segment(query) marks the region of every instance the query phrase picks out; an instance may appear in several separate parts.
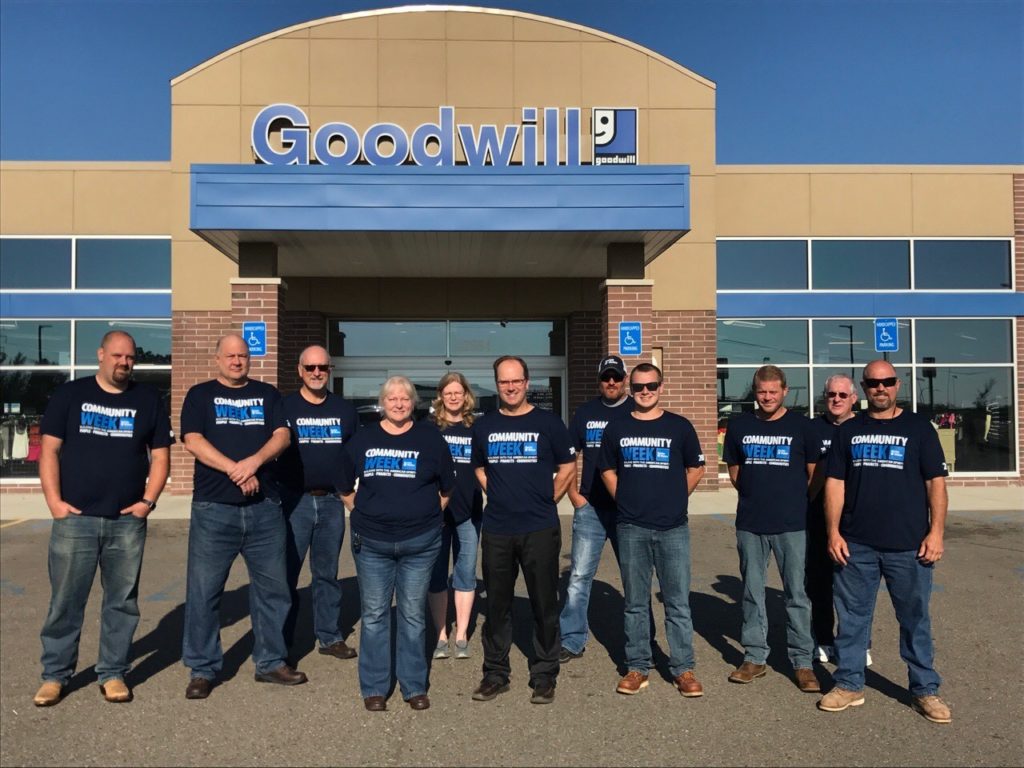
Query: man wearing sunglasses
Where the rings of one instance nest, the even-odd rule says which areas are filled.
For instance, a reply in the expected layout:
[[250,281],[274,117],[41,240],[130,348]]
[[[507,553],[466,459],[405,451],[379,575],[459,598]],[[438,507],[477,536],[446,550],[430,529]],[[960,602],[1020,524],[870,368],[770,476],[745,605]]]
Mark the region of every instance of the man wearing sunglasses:
[[837,565],[833,582],[838,625],[836,648],[838,662],[833,677],[836,686],[817,703],[821,711],[836,712],[864,704],[865,660],[879,584],[883,577],[900,626],[900,654],[907,664],[912,706],[930,722],[951,723],[950,710],[938,695],[941,679],[935,669],[929,610],[935,564],[941,559],[948,500],[944,478],[948,475],[939,438],[928,420],[897,405],[901,382],[890,362],[876,359],[864,368],[862,386],[868,401],[867,410],[842,425],[828,460],[825,501],[829,554]]
[[690,536],[687,521],[688,499],[705,473],[705,459],[694,428],[688,420],[659,406],[663,377],[658,367],[643,362],[632,369],[629,385],[636,404],[630,418],[616,419],[605,428],[598,461],[602,479],[617,505],[617,536],[625,602],[626,674],[617,684],[617,693],[635,695],[648,685],[649,670],[652,665],[650,592],[652,572],[656,571],[665,607],[665,631],[669,646],[669,671],[680,694],[686,698],[703,696],[703,687],[694,674],[693,627],[689,602],[690,580]]
[[603,431],[610,422],[628,415],[633,411],[633,401],[626,391],[624,362],[617,355],[608,355],[599,362],[599,395],[578,408],[569,427],[577,452],[582,451],[582,475],[579,491],[570,486],[568,494],[574,508],[572,535],[571,566],[565,601],[560,617],[561,643],[560,663],[565,663],[583,655],[588,637],[587,612],[592,585],[606,539],[610,541],[617,560],[618,544],[615,529],[616,506],[596,469]]
[[297,586],[300,571],[308,551],[310,560],[313,625],[319,653],[341,659],[353,659],[357,652],[345,643],[341,622],[342,592],[337,578],[340,552],[345,534],[345,512],[338,490],[338,474],[344,445],[352,438],[358,426],[357,412],[351,402],[328,390],[331,365],[328,351],[320,346],[309,346],[300,354],[298,368],[301,388],[283,399],[283,407],[291,433],[291,444],[280,461],[283,506],[288,527],[287,562],[292,604],[285,627],[285,639],[290,647],[293,641],[299,605]]
[[787,648],[797,687],[804,692],[819,692],[820,686],[812,668],[813,641],[810,624],[810,602],[805,591],[806,537],[808,488],[820,450],[807,418],[787,409],[784,403],[788,390],[784,371],[773,365],[764,365],[754,373],[752,387],[758,410],[734,417],[727,426],[722,456],[728,467],[730,479],[738,492],[736,534],[743,588],[741,641],[745,650],[743,663],[729,675],[729,681],[746,685],[766,674],[769,651],[765,579],[770,558],[773,554],[784,586],[787,621]]

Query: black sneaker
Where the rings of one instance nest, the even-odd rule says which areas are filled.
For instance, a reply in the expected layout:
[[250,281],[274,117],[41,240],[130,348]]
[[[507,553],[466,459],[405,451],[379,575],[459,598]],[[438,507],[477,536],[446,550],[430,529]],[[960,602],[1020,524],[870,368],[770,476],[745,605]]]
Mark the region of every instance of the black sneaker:
[[559,658],[560,663],[566,663],[574,659],[579,659],[584,655],[585,649],[581,649],[578,653],[573,652],[563,646],[560,651]]
[[542,685],[534,688],[530,699],[530,703],[535,704],[549,704],[553,702],[555,697],[555,687],[552,685]]

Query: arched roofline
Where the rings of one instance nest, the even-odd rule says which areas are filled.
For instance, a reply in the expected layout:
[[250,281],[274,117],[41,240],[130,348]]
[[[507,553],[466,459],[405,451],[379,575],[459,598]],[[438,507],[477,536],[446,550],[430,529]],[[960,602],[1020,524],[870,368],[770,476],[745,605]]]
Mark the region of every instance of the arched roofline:
[[550,17],[513,10],[453,5],[407,5],[390,8],[353,12],[307,21],[268,33],[235,46],[203,62],[171,80],[171,87],[241,51],[278,37],[325,24],[361,18],[406,13],[429,12],[453,12],[476,13],[515,17],[562,27],[605,39],[633,49],[661,62],[682,74],[712,89],[717,88],[715,83],[657,52],[630,40],[587,26]]

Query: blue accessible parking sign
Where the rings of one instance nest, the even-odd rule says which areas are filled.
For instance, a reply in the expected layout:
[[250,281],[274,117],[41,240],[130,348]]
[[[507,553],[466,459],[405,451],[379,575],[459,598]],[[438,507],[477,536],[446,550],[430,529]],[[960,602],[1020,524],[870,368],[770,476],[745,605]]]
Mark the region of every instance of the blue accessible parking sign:
[[249,349],[249,353],[251,357],[259,357],[266,356],[267,352],[267,334],[265,322],[245,322],[242,327],[242,336],[245,340]]
[[898,323],[895,318],[876,318],[874,322],[875,338],[875,352],[895,352],[899,350],[899,338]]
[[638,321],[623,321],[619,323],[619,355],[637,356],[642,354],[642,324]]

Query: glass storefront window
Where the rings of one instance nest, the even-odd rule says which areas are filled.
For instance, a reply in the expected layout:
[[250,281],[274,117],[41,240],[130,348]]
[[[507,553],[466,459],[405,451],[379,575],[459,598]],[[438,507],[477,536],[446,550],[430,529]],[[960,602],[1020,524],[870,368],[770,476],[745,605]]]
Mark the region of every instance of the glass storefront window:
[[919,363],[963,363],[967,364],[990,363],[1008,363],[1012,361],[1012,336],[1010,320],[977,320],[951,319],[947,320],[917,320],[916,325],[916,358]]
[[332,356],[366,356],[373,357],[431,355],[443,357],[447,354],[446,323],[442,321],[436,322],[403,321],[391,322],[361,322],[342,320],[329,323],[329,351]]
[[80,321],[76,322],[75,363],[88,365],[95,364],[97,350],[104,334],[110,331],[119,330],[129,333],[135,340],[137,355],[136,364],[171,365],[171,320],[122,321],[117,319],[108,321]]
[[716,245],[718,290],[803,290],[807,289],[807,240],[719,240]]
[[[165,407],[170,408],[171,374],[170,370],[141,369],[136,367],[133,372],[133,379],[138,382],[148,384],[158,389],[163,397]],[[75,368],[75,378],[79,379],[96,375],[98,368]]]
[[778,365],[808,363],[807,321],[801,320],[734,319],[717,321],[717,355],[722,365],[751,364],[757,366],[767,363]]
[[946,290],[950,289],[971,290],[1011,289],[1011,277],[1010,243],[1006,240],[992,241],[974,241],[916,240],[914,244],[914,265],[915,285],[916,289]]
[[[874,324],[872,320],[838,319],[813,319],[812,324],[812,363],[820,365],[834,365],[837,369],[834,373],[849,373],[853,367],[855,381],[859,376],[861,366],[884,355],[874,351]],[[909,319],[898,319],[900,349],[896,352],[885,353],[884,358],[894,363],[911,363],[911,328]]]
[[812,288],[820,290],[905,290],[910,288],[909,261],[910,246],[908,240],[813,240],[812,245]]
[[87,289],[169,289],[171,285],[171,241],[167,239],[106,239],[78,238],[76,246],[76,287]]
[[535,321],[451,322],[450,355],[455,356],[482,356],[497,357],[507,353],[522,356],[565,355],[565,321]]
[[0,370],[0,401],[2,408],[0,415],[0,479],[38,479],[38,465],[41,441],[40,422],[47,403],[54,389],[69,378],[68,371]]
[[71,239],[25,238],[0,238],[0,289],[71,289]]
[[70,353],[71,321],[51,320],[10,320],[0,318],[0,365],[67,365],[71,364]]

